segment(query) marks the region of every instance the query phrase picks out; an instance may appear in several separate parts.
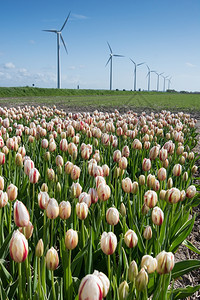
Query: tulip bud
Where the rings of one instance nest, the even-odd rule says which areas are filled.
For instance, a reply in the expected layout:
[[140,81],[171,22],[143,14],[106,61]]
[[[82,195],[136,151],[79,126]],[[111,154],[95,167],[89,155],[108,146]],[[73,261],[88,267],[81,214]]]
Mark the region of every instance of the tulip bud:
[[90,188],[88,192],[88,193],[91,197],[91,201],[92,203],[96,203],[98,201],[98,197],[97,190],[94,188]]
[[150,240],[152,237],[152,231],[151,226],[147,225],[149,226],[146,226],[145,231],[144,229],[143,235],[146,240]]
[[24,162],[24,171],[26,175],[29,175],[31,169],[34,168],[34,162],[30,159],[26,159]]
[[127,216],[126,215],[126,208],[124,204],[125,203],[121,203],[120,208],[120,212],[123,217]]
[[1,175],[0,177],[0,190],[3,190],[4,188],[4,179]]
[[67,249],[72,250],[77,246],[78,242],[78,235],[76,231],[72,229],[70,229],[66,232],[65,237],[65,245]]
[[100,200],[105,201],[109,199],[110,197],[111,192],[110,188],[107,184],[103,184],[103,183],[99,185],[97,189],[98,197]]
[[7,193],[2,191],[1,189],[0,191],[0,209],[6,206],[8,202],[8,198]]
[[148,283],[148,275],[144,268],[142,268],[138,274],[136,278],[135,284],[136,286],[137,291],[140,292],[145,289]]
[[125,193],[131,193],[133,185],[132,186],[132,182],[130,178],[128,177],[124,178],[126,179],[122,179],[122,188]]
[[49,199],[49,196],[47,192],[44,192],[40,191],[38,195],[38,204],[41,209],[46,209]]
[[93,275],[97,276],[101,281],[103,286],[103,297],[106,297],[108,293],[110,285],[110,282],[107,276],[103,273],[96,270],[93,273]]
[[139,178],[139,185],[145,185],[145,176],[144,175],[140,175]]
[[27,240],[32,236],[33,230],[34,229],[33,224],[29,221],[28,225],[22,228],[21,226],[19,229],[19,231],[24,234]]
[[194,158],[194,152],[190,152],[188,155],[188,159],[191,160],[195,159]]
[[166,179],[166,169],[162,167],[162,169],[161,167],[158,171],[157,177],[158,175],[158,180],[163,181]]
[[119,150],[115,150],[113,154],[113,158],[114,162],[119,162],[119,161],[121,158],[121,151]]
[[165,200],[166,192],[166,190],[161,190],[159,194],[160,201],[161,200]]
[[77,203],[76,206],[76,213],[79,219],[82,220],[86,219],[88,214],[88,205],[84,202],[80,203]]
[[117,239],[116,235],[112,232],[103,232],[102,236],[101,234],[101,238],[100,242],[102,251],[107,255],[112,255],[115,251],[117,244]]
[[60,142],[60,150],[66,152],[68,149],[68,143],[66,139],[64,137]]
[[159,157],[162,162],[163,162],[167,159],[168,155],[167,149],[162,148],[159,153]]
[[30,183],[34,184],[38,182],[40,175],[39,171],[35,168],[32,168],[29,173],[29,177]]
[[136,150],[141,150],[142,148],[142,144],[138,139],[134,139],[133,143],[132,144],[132,148]]
[[136,234],[133,230],[129,229],[125,234],[124,236],[124,240],[127,246],[127,247],[132,248],[136,246],[138,241],[138,238]]
[[82,202],[86,203],[89,208],[91,204],[91,198],[90,194],[86,193],[87,192],[82,192],[79,196],[79,203],[83,203]]
[[45,152],[44,155],[44,159],[45,161],[49,161],[50,159],[50,152]]
[[46,265],[47,269],[53,271],[57,269],[59,263],[59,259],[58,254],[55,248],[53,247],[51,247],[47,252],[45,259],[46,263]]
[[0,152],[0,165],[3,165],[5,162],[5,154],[2,152]]
[[52,198],[50,198],[47,204],[46,210],[46,214],[49,219],[54,219],[58,217],[59,213],[59,209],[58,202],[57,203],[56,199]]
[[149,208],[153,208],[156,204],[158,200],[157,197],[157,193],[155,191],[149,190],[146,193],[145,191],[144,198],[144,202]]
[[128,278],[131,282],[135,282],[134,281],[138,274],[138,268],[137,264],[134,260],[130,263],[128,271]]
[[14,232],[10,241],[10,245],[9,250],[10,248],[10,255],[11,257],[14,261],[19,263],[23,262],[26,258],[28,254],[28,242],[24,235],[18,230],[14,231]]
[[148,171],[151,169],[151,160],[150,159],[144,158],[143,160],[142,167],[143,171],[147,172]]
[[167,191],[165,197],[166,201],[168,201],[168,202],[173,204],[177,203],[180,199],[180,190],[176,188],[172,188],[168,190]]
[[106,219],[108,224],[112,225],[116,225],[119,221],[119,214],[118,210],[114,207],[111,207],[107,210],[106,215]]
[[193,198],[196,194],[196,187],[193,185],[192,185],[188,187],[186,191],[186,197],[191,198]]
[[125,170],[127,168],[128,162],[126,157],[121,157],[121,159],[119,161],[119,168],[123,170]]
[[18,189],[15,185],[11,184],[7,187],[7,190],[8,200],[12,201],[16,200],[18,192]]
[[173,168],[173,175],[176,176],[180,176],[182,171],[182,166],[179,164],[175,164]]
[[16,202],[14,204],[14,221],[17,227],[23,227],[28,226],[30,220],[30,216],[28,211],[25,205],[20,201],[16,200]]
[[144,203],[142,207],[142,214],[145,215],[147,214],[150,208]]
[[65,220],[69,218],[71,214],[71,205],[69,201],[62,201],[59,205],[59,215],[61,219]]
[[180,201],[184,201],[186,197],[186,193],[185,190],[182,190],[180,193]]
[[85,276],[81,281],[78,292],[79,298],[79,300],[94,300],[92,299],[102,300],[103,298],[103,285],[101,281],[96,275],[92,274],[89,274]]
[[186,172],[185,171],[182,177],[183,181],[187,181],[188,179],[188,173]]
[[146,267],[146,269],[149,274],[154,272],[156,270],[157,266],[157,262],[156,258],[151,257],[153,256],[148,255],[144,255],[142,258],[141,263],[141,268]]
[[129,287],[127,282],[125,281],[123,281],[119,286],[118,290],[119,294],[119,299],[122,300],[126,300],[128,296],[129,291]]
[[172,252],[168,252],[162,251],[156,257],[157,263],[157,267],[156,271],[160,274],[166,274],[171,272],[174,266],[174,256]]
[[167,182],[167,188],[170,189],[171,189],[173,185],[173,181],[171,177],[170,177]]
[[105,177],[109,176],[109,172],[110,170],[108,166],[109,165],[104,164],[102,167],[103,173],[104,178]]
[[195,164],[191,169],[191,173],[194,174],[197,172],[198,168]]
[[55,180],[55,173],[53,169],[51,168],[50,170],[48,167],[47,172],[47,177],[49,181],[51,181]]
[[72,169],[70,174],[72,179],[73,180],[77,180],[80,176],[80,171],[81,171],[79,167],[75,165],[72,167]]
[[37,244],[36,246],[35,253],[37,257],[41,257],[42,256],[44,251],[44,246],[43,241],[44,240],[40,239]]
[[164,214],[162,210],[157,206],[153,208],[151,218],[152,216],[152,222],[156,225],[160,226],[163,222],[164,218]]

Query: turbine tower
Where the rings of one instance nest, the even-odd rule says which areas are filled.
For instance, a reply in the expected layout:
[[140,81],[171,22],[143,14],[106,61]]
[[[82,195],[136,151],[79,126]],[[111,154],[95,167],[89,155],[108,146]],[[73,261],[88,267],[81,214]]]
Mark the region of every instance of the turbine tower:
[[61,33],[65,26],[69,18],[70,14],[71,13],[69,13],[63,25],[60,30],[43,30],[43,31],[56,33],[57,35],[57,87],[59,90],[61,86],[60,79],[61,75],[60,77],[60,38],[66,51],[66,53],[68,53],[67,50],[64,40]]
[[110,44],[107,42],[108,46],[110,50],[110,56],[105,66],[107,66],[107,65],[110,61],[110,90],[112,90],[112,61],[113,57],[124,57],[123,55],[113,54]]
[[150,74],[153,73],[151,72],[156,73],[156,71],[150,70],[149,66],[147,65],[146,65],[148,69],[148,72],[146,77],[148,77],[148,91],[150,91]]
[[167,78],[168,82],[168,90],[170,90],[171,78],[172,78],[171,76],[168,80]]
[[165,92],[165,84],[166,80],[169,76],[170,75],[166,76],[163,76],[162,74],[163,79],[164,77],[163,88],[163,92]]
[[140,63],[136,64],[131,58],[129,59],[133,62],[134,66],[134,91],[136,91],[136,73],[137,67],[145,63],[145,62]]
[[163,72],[159,74],[156,72],[157,76],[158,76],[157,79],[157,91],[159,91],[159,79],[162,74],[164,74],[164,72]]

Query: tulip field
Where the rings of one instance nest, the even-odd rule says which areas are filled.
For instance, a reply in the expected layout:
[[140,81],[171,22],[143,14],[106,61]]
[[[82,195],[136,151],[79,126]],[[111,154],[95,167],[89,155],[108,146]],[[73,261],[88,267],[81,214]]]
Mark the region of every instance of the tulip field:
[[196,216],[192,209],[200,204],[197,161],[199,157],[194,148],[197,143],[196,119],[186,112],[175,113],[165,110],[158,112],[138,114],[131,110],[122,114],[116,109],[109,113],[96,110],[91,113],[68,113],[53,106],[25,106],[0,107],[0,299],[7,300],[15,299],[74,300],[116,300],[151,299],[155,300],[174,299],[183,299],[200,290],[200,284],[176,288],[176,280],[188,273],[200,267],[200,259],[176,260],[175,255],[180,245],[200,255],[200,250],[187,239],[193,229]]

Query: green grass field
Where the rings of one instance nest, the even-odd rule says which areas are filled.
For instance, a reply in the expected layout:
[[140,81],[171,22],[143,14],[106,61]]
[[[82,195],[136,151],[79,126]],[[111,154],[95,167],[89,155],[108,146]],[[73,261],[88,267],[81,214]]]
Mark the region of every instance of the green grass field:
[[2,87],[0,90],[0,105],[4,106],[9,103],[13,103],[13,105],[32,104],[38,105],[42,104],[53,105],[53,104],[71,107],[90,107],[94,108],[103,107],[109,107],[146,108],[154,110],[166,109],[173,110],[180,110],[200,112],[200,94],[191,93],[161,92],[144,92],[122,91],[94,90],[90,90],[52,89],[30,88],[31,87],[9,88]]

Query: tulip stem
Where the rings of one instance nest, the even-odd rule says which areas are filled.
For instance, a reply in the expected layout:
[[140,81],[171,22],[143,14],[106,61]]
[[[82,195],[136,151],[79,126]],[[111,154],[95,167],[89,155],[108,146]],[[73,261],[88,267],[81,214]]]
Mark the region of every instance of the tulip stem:
[[22,278],[21,267],[21,263],[18,263],[18,271],[19,285],[19,298],[20,300],[23,299],[22,288]]
[[11,226],[12,212],[12,203],[10,200],[10,209],[9,222],[9,235],[11,232]]
[[52,288],[53,300],[56,300],[56,296],[54,282],[54,273],[52,269],[51,272],[51,278]]
[[108,255],[108,277],[110,281],[111,276],[111,272],[110,263],[110,255]]
[[35,195],[35,184],[33,184],[33,191],[32,196],[33,194],[32,199],[32,212],[31,219],[31,223],[33,223],[34,209]]
[[51,242],[50,247],[54,246],[53,245],[53,239],[54,225],[54,219],[52,219],[51,222]]
[[38,288],[39,298],[41,299],[42,296],[41,291],[41,277],[40,262],[40,257],[37,257],[38,261]]
[[82,222],[81,226],[81,230],[82,236],[83,248],[85,245],[85,237],[84,224],[84,220],[82,220],[81,224]]

